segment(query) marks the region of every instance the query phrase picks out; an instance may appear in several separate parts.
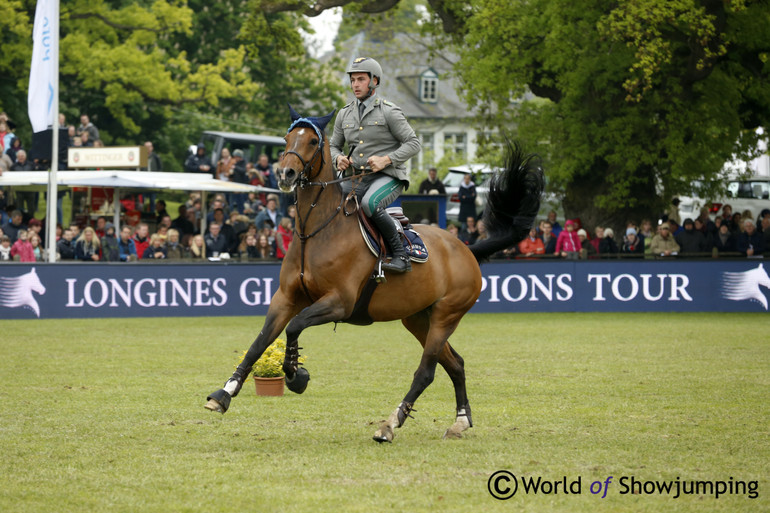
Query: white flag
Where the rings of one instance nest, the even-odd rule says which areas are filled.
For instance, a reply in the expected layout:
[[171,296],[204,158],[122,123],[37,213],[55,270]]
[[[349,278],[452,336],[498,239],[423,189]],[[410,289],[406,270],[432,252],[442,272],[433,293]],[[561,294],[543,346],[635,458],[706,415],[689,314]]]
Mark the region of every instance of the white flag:
[[58,25],[58,1],[50,0],[38,0],[37,5],[33,33],[33,49],[30,73],[28,101],[28,111],[33,130],[36,133],[58,125],[58,120],[53,119],[54,114],[55,88],[58,78],[55,71],[58,67],[58,38],[59,34]]

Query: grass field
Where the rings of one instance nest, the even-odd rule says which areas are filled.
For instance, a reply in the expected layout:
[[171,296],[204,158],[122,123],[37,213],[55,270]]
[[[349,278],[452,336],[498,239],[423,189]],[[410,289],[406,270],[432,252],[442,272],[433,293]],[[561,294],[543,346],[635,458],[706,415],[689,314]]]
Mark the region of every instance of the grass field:
[[[693,511],[768,511],[770,353],[768,316],[749,314],[479,314],[466,316],[451,342],[465,359],[474,426],[462,440],[440,440],[454,416],[453,390],[443,369],[415,406],[417,411],[388,445],[370,440],[379,422],[393,410],[407,390],[420,356],[419,346],[397,322],[369,327],[327,326],[309,329],[300,340],[312,378],[304,395],[258,399],[250,381],[224,416],[204,410],[205,396],[221,386],[261,326],[262,318],[1,321],[0,396],[4,405],[0,419],[1,474],[0,511],[7,512],[196,512],[555,511],[670,512]],[[758,497],[698,495],[621,494],[620,477],[639,480],[758,481]],[[511,500],[497,501],[487,492],[488,477],[501,468],[520,476],[560,481],[581,479],[581,494],[526,495],[520,490]],[[606,498],[589,493],[591,483],[613,477]]]

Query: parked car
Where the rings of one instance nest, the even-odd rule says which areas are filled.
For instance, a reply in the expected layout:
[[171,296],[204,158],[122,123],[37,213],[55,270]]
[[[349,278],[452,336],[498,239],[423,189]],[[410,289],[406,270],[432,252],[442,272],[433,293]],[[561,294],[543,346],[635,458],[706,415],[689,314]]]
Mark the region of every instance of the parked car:
[[735,179],[728,181],[725,195],[709,201],[697,196],[680,197],[679,213],[682,220],[689,218],[696,218],[699,214],[701,208],[708,207],[710,211],[710,216],[713,220],[720,213],[724,204],[731,204],[733,212],[741,213],[746,210],[751,210],[754,221],[762,210],[770,208],[770,177],[754,177],[747,179]]
[[[223,148],[228,148],[231,153],[238,148],[244,152],[244,159],[248,162],[255,162],[262,153],[267,154],[271,163],[277,160],[278,153],[285,149],[285,141],[282,137],[231,132],[209,131],[204,131],[201,136],[200,141],[206,148],[207,153],[215,164],[219,160]],[[191,151],[195,152],[195,146],[191,146]]]
[[[477,196],[476,201],[476,209],[478,215],[482,214],[487,202],[489,180],[494,173],[501,170],[500,168],[492,168],[485,164],[468,164],[450,167],[448,173],[442,180],[445,186],[447,194],[446,213],[447,221],[462,222],[458,219],[460,207],[459,196],[459,187],[463,180],[464,175],[471,173],[473,181],[476,185]],[[557,214],[557,219],[565,219],[560,198],[552,193],[545,193],[541,199],[541,206],[537,219],[546,218],[549,211],[554,210]]]

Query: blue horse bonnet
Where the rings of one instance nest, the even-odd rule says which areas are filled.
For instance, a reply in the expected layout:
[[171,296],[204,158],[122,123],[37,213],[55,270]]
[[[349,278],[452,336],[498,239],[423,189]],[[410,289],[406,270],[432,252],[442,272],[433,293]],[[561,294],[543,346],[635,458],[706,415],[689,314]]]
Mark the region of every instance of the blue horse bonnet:
[[320,143],[320,148],[323,148],[324,138],[322,133],[320,129],[314,121],[314,118],[303,118],[299,118],[293,122],[287,131],[287,134],[293,130],[297,125],[301,124],[308,125],[313,128],[317,135],[319,139]]

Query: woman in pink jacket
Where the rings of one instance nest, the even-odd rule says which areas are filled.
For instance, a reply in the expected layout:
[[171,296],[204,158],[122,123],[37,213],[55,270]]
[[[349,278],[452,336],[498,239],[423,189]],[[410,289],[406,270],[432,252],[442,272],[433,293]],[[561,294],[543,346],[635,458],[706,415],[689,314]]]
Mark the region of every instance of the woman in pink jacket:
[[27,230],[19,230],[17,240],[13,245],[10,251],[11,258],[23,262],[36,262],[33,246],[28,240],[28,234]]
[[559,234],[556,245],[556,254],[559,254],[561,257],[571,259],[578,259],[581,247],[581,243],[575,229],[575,224],[573,220],[567,220],[565,224],[565,229]]

